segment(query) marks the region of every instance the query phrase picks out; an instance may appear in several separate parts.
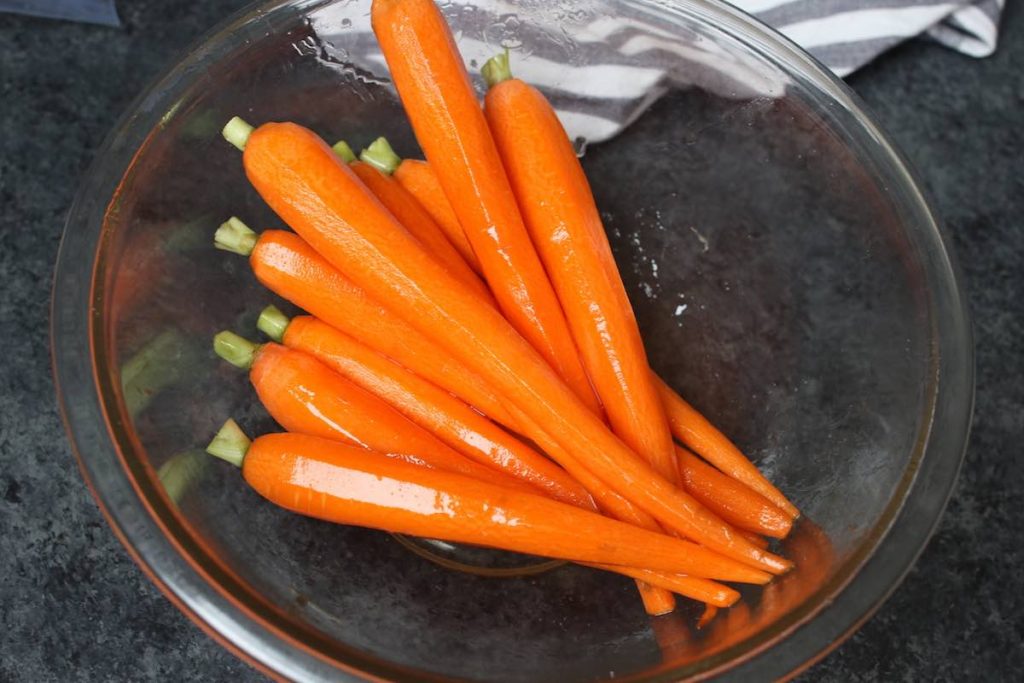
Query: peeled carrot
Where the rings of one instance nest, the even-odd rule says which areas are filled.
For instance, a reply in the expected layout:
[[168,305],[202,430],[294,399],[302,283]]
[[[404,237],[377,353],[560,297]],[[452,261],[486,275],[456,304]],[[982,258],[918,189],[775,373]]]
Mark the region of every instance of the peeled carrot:
[[[399,407],[409,407],[410,402],[420,402],[406,415],[415,420],[415,415],[422,414],[422,407],[433,408],[457,430],[461,422],[467,425],[461,445],[475,446],[493,440],[492,457],[497,456],[504,471],[526,472],[531,475],[524,478],[553,498],[591,510],[594,505],[585,490],[562,470],[497,428],[481,428],[480,422],[491,425],[486,419],[451,396],[417,377],[335,329],[312,317],[299,317],[289,321],[275,307],[269,307],[260,316],[259,327],[273,337],[282,337],[287,346],[307,352],[350,379]],[[658,588],[647,591],[652,613],[670,611],[675,599],[665,600],[659,593],[670,591],[678,592],[691,598],[726,606],[738,600],[738,594],[724,586],[694,577],[603,565],[598,567],[642,580]],[[532,473],[534,468],[540,472],[540,477]],[[550,476],[550,482],[537,479]],[[526,459],[525,465],[514,461]]]
[[[656,532],[663,531],[654,519],[608,488],[584,467],[567,451],[533,424],[529,418],[512,408],[516,421],[525,427],[543,449],[551,455],[582,483],[598,502],[599,506],[603,513],[613,518]],[[675,598],[666,586],[653,584],[640,577],[634,577],[646,612],[654,616],[666,614],[672,611],[676,605]]]
[[289,431],[343,441],[372,450],[393,455],[410,462],[470,476],[499,485],[525,490],[534,490],[523,482],[504,473],[478,464],[461,455],[406,418],[385,402],[342,377],[310,355],[272,343],[257,346],[230,332],[221,332],[214,338],[214,349],[222,358],[249,372],[250,379],[263,405],[274,419]]
[[419,203],[441,229],[466,262],[476,272],[482,275],[482,269],[461,225],[434,172],[427,162],[421,160],[403,159],[398,156],[384,137],[380,137],[360,152],[360,159],[372,165],[382,172],[393,176]]
[[216,247],[248,257],[254,273],[259,281],[275,293],[350,335],[431,382],[456,395],[497,421],[514,428],[514,422],[493,390],[477,375],[389,310],[370,298],[366,292],[328,263],[297,235],[285,231],[269,230],[257,235],[236,217],[221,225],[215,236]]
[[[643,350],[638,331],[621,339],[632,341],[628,381],[612,358],[611,371],[603,372],[593,359],[599,357],[578,330],[586,330],[570,308],[571,302],[587,298],[576,296],[587,285],[610,285],[618,305],[615,309],[620,330],[635,331],[635,320],[613,260],[584,174],[557,117],[539,91],[511,77],[506,63],[491,61],[489,70],[493,84],[485,100],[485,112],[513,188],[519,198],[523,216],[557,290],[587,368],[615,430],[635,451],[657,453],[658,470],[664,473],[671,458],[671,444],[655,416],[664,415],[666,408],[673,412],[672,428],[678,438],[731,476],[753,488],[794,517],[800,513],[719,431],[661,382],[638,377]],[[589,242],[570,254],[580,259],[591,259],[592,271],[577,270],[575,279],[565,272],[565,257],[573,247],[565,238],[585,234]],[[630,438],[627,416],[647,416],[647,440],[656,446],[646,449],[637,444],[640,438]],[[623,393],[627,400],[615,401],[617,380],[636,390]],[[429,178],[434,175],[430,166],[421,162],[422,175]],[[602,276],[596,271],[596,261],[600,261]],[[629,397],[637,403],[628,405]]]
[[699,501],[724,520],[741,529],[776,538],[784,538],[792,528],[792,519],[770,501],[747,486],[707,464],[685,448],[677,448],[679,470],[685,489]]
[[453,277],[405,231],[394,230],[395,221],[318,137],[295,124],[266,124],[245,135],[243,162],[250,181],[267,203],[317,251],[380,302],[386,300],[395,312],[478,374],[509,403],[513,403],[567,449],[578,451],[585,466],[613,489],[658,519],[661,523],[728,556],[779,574],[792,567],[787,560],[761,550],[735,534],[731,527],[664,478],[614,436],[601,419],[559,377],[532,346],[515,331],[497,310],[483,302],[477,294]]
[[[487,460],[497,458],[501,467],[516,474],[526,472],[526,479],[553,497],[581,507],[593,506],[586,491],[563,471],[491,423],[457,399],[410,373],[344,334],[314,318],[299,317],[289,321],[272,306],[260,316],[259,327],[273,337],[283,336],[284,343],[290,347],[306,351],[361,386],[390,402],[411,419],[439,435],[452,435],[451,445],[472,458],[485,445]],[[675,599],[666,599],[662,593],[673,590],[698,600],[713,599],[718,603],[734,601],[736,597],[719,585],[708,586],[706,581],[682,576],[667,577],[637,570],[627,571],[612,569],[659,587],[645,591],[645,603],[652,614],[670,612]]]
[[327,521],[582,562],[622,566],[645,566],[653,570],[726,580],[747,570],[745,566],[692,543],[631,526],[539,495],[523,493],[461,475],[427,468],[320,437],[290,433],[264,435],[251,443],[233,421],[229,421],[206,450],[242,468],[246,481],[269,501],[297,513]]
[[[349,166],[355,174],[406,229],[411,234],[455,276],[476,290],[489,302],[494,302],[491,293],[452,244],[440,227],[413,196],[395,179],[380,170],[373,164],[358,160],[350,160]],[[339,141],[333,148],[337,154],[337,147],[345,142]],[[347,160],[347,155],[340,155],[343,161]]]
[[530,239],[468,75],[445,20],[432,0],[374,0],[371,6],[371,23],[418,141],[453,207],[500,307],[514,328],[534,345],[585,403],[597,412],[599,408],[555,294]]
[[662,380],[652,373],[658,386],[669,420],[672,431],[678,440],[724,473],[741,482],[770,501],[791,517],[799,517],[799,509],[794,505],[740,452],[738,448],[702,415],[685,401]]
[[579,506],[592,507],[593,503],[585,489],[561,468],[521,442],[455,397],[383,356],[349,336],[313,317],[301,316],[288,321],[276,308],[270,307],[260,315],[259,328],[289,347],[309,354],[344,377],[388,403],[407,418],[477,463],[497,469],[531,484],[555,498]]
[[[627,567],[592,563],[586,563],[590,566],[634,578],[638,584],[645,584],[649,587],[677,594],[720,607],[728,607],[737,602],[740,596],[735,590],[711,580],[680,574],[671,574]],[[671,606],[668,610],[652,611],[653,607],[647,611],[653,615],[664,614],[671,611]]]
[[758,534],[741,529],[738,529],[738,532],[751,543],[760,548],[765,549],[769,547],[770,543],[766,538]]
[[587,370],[615,433],[633,450],[648,459],[657,471],[671,481],[678,477],[672,438],[660,397],[652,381],[643,342],[587,180],[570,141],[548,100],[537,90],[511,75],[507,53],[487,61],[482,71],[489,86],[484,105],[486,118],[531,236],[556,291]]
[[703,629],[717,616],[718,610],[718,606],[708,603],[697,622],[697,629]]

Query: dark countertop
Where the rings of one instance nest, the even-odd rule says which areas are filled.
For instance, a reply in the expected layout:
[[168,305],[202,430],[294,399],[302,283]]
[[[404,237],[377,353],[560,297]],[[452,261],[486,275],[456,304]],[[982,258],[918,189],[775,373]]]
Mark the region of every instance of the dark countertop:
[[[136,93],[196,35],[245,2],[196,3],[143,1],[120,3],[125,28],[115,29],[0,15],[0,198],[4,210],[0,218],[0,326],[6,337],[0,380],[0,681],[147,680],[260,680],[261,676],[217,645],[176,610],[137,569],[104,522],[79,475],[57,416],[48,353],[48,306],[51,277],[64,217],[82,172],[115,119]],[[896,593],[857,634],[803,676],[807,680],[1012,680],[1024,669],[1024,583],[1021,529],[1024,525],[1024,459],[1019,455],[1024,429],[1024,173],[1024,10],[1010,3],[997,55],[981,62],[921,41],[900,47],[849,80],[918,170],[950,232],[959,256],[976,325],[978,378],[976,414],[966,463],[949,509],[919,562]]]

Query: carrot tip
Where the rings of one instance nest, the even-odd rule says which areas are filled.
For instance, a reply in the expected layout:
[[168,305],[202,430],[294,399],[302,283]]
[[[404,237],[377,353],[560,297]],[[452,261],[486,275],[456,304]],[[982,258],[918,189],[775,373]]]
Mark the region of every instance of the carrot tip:
[[697,629],[703,629],[714,619],[718,612],[718,608],[712,604],[707,604],[702,614],[697,623]]
[[246,256],[251,254],[258,240],[258,235],[237,217],[231,217],[218,228],[214,235],[214,246],[219,249]]
[[390,175],[396,171],[402,160],[394,151],[390,144],[385,137],[379,137],[366,148],[362,150],[359,156],[360,160],[371,165],[383,173]]
[[229,120],[222,130],[222,134],[225,139],[239,150],[243,152],[254,127],[239,117],[236,116]]
[[493,57],[487,61],[481,69],[481,73],[488,87],[491,88],[500,83],[512,78],[512,74],[510,64],[509,50],[506,48],[503,52]]
[[357,158],[354,152],[345,140],[338,140],[332,147],[332,149],[338,157],[339,157],[346,163],[350,163]]
[[235,421],[229,418],[224,424],[206,448],[206,453],[222,459],[236,466],[241,467],[246,453],[251,445],[250,440]]
[[252,366],[258,346],[242,337],[230,331],[222,331],[214,336],[213,349],[218,356],[240,369],[248,369]]
[[279,343],[282,341],[290,321],[288,317],[274,305],[269,305],[260,312],[256,327],[274,341]]

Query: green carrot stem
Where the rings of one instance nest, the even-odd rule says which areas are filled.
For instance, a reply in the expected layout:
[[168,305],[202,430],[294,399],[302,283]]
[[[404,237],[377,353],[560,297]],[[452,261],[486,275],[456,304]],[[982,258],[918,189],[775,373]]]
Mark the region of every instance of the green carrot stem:
[[123,396],[128,413],[134,417],[143,411],[161,390],[177,381],[181,376],[184,368],[188,368],[193,361],[193,354],[184,337],[174,330],[166,330],[148,342],[135,354],[121,366],[120,374]]
[[158,469],[157,474],[169,498],[177,504],[189,490],[201,477],[209,460],[200,450],[189,450],[174,455]]
[[214,236],[214,244],[216,248],[247,256],[253,251],[258,240],[258,235],[237,217],[231,217],[219,227]]
[[253,363],[259,346],[230,331],[221,331],[214,336],[213,349],[218,356],[240,369],[249,369]]
[[290,319],[274,305],[268,305],[260,314],[257,323],[257,328],[274,341],[279,343],[282,341],[287,328],[290,323]]
[[396,171],[402,160],[393,150],[386,138],[379,137],[360,153],[360,160],[373,166],[383,173],[390,175]]
[[346,163],[350,163],[357,158],[354,152],[345,140],[339,140],[332,146],[332,150]]
[[250,440],[233,419],[228,419],[221,428],[206,448],[206,452],[222,459],[236,466],[241,467],[245,456],[251,444]]
[[255,128],[239,117],[235,116],[226,124],[222,130],[222,134],[225,139],[241,151],[244,151],[247,142],[249,137]]
[[487,61],[481,69],[481,73],[489,89],[490,88],[513,77],[510,66],[509,50],[506,48],[503,52],[493,57]]

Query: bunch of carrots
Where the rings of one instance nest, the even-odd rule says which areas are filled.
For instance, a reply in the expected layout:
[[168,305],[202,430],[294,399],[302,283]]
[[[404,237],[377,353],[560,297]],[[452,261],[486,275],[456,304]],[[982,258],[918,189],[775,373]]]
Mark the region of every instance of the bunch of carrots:
[[272,306],[261,312],[258,326],[272,341],[257,345],[227,330],[214,337],[218,355],[245,370],[267,410],[287,432],[250,439],[229,419],[207,450],[241,467],[246,481],[267,499],[290,510],[323,520],[568,560],[633,578],[649,614],[670,613],[679,594],[706,604],[705,620],[740,597],[726,582],[764,584],[793,565],[766,548],[788,534],[799,512],[726,437],[652,372],[583,169],[551,105],[539,91],[512,76],[507,53],[490,60],[482,70],[489,89],[481,107],[449,29],[433,0],[373,0],[372,25],[426,160],[400,160],[382,137],[356,156],[344,141],[329,146],[311,131],[291,123],[266,123],[256,128],[235,117],[224,128],[224,137],[241,150],[246,176],[268,205],[295,231],[254,232],[234,217],[216,231],[215,246],[247,256],[258,280],[309,314],[290,319]]

